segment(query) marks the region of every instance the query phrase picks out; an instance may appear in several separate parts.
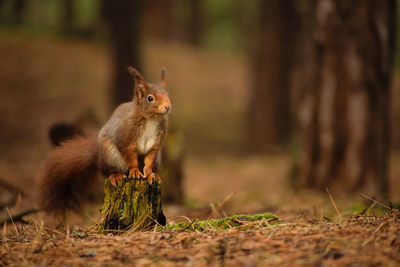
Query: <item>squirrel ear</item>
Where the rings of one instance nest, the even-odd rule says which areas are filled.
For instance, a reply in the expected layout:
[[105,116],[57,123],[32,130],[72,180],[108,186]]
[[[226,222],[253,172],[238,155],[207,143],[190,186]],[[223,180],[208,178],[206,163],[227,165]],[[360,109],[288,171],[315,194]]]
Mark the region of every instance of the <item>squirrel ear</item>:
[[148,86],[142,75],[134,68],[128,65],[127,70],[131,76],[134,80],[135,84],[135,92],[139,99],[143,97],[145,91],[147,90]]
[[160,83],[163,88],[166,88],[166,69],[164,66],[161,71],[161,83]]

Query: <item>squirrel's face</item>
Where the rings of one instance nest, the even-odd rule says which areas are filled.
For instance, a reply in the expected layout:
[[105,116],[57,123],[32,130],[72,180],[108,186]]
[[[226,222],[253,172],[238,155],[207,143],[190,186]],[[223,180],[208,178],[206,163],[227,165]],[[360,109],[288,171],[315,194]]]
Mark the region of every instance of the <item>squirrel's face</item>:
[[143,111],[151,117],[156,116],[164,115],[168,114],[171,109],[171,105],[170,100],[168,93],[164,88],[159,85],[155,84],[148,84],[148,88],[143,95],[142,101],[142,105]]
[[166,88],[166,70],[164,67],[161,72],[161,81],[159,84],[155,84],[147,83],[142,76],[137,70],[132,67],[126,68],[135,81],[135,101],[137,105],[142,111],[145,115],[149,117],[162,116],[168,114],[171,109],[171,105],[168,93],[165,88]]

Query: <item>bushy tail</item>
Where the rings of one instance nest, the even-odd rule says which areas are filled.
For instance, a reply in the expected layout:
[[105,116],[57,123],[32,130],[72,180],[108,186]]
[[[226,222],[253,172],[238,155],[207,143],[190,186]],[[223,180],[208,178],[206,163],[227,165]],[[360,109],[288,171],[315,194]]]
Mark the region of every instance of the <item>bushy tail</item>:
[[67,211],[73,211],[78,212],[92,189],[97,176],[98,146],[96,141],[79,137],[65,142],[61,146],[56,148],[45,162],[44,167],[38,181],[39,191],[39,200],[41,207],[45,210],[47,214],[59,217],[64,217]]

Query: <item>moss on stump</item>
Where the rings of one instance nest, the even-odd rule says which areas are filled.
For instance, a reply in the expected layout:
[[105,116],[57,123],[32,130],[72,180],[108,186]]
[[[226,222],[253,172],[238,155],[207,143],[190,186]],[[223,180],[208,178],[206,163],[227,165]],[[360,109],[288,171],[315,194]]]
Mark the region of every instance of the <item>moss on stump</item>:
[[162,210],[161,189],[161,185],[154,181],[152,185],[148,184],[147,179],[125,179],[116,187],[112,186],[108,178],[106,180],[104,188],[105,197],[103,206],[101,210],[101,219],[97,226],[97,230],[102,233],[116,232],[124,232],[132,230],[140,230],[147,229],[156,223],[163,225],[165,225],[166,220]]

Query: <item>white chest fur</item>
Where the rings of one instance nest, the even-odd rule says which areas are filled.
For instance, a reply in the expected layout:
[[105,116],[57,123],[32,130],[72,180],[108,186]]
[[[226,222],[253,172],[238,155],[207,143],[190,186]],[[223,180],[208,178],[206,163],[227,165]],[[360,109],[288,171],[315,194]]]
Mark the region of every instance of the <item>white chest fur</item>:
[[147,121],[144,127],[144,129],[138,139],[138,149],[139,153],[144,154],[146,154],[153,146],[154,145],[159,134],[159,123],[161,123],[157,120],[150,120],[148,121]]

